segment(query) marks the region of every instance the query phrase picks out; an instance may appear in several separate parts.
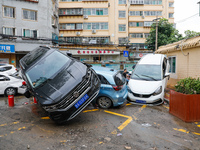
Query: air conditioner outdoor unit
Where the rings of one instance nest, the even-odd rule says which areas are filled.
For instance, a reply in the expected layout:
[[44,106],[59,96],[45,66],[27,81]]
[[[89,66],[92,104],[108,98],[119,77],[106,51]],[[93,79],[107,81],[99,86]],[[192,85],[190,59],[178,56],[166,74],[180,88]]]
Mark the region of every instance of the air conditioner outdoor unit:
[[76,32],[76,35],[80,35],[80,32]]
[[92,33],[95,34],[96,32],[96,30],[92,30]]
[[88,15],[84,15],[84,19],[88,19]]
[[143,19],[146,17],[143,15],[142,18]]

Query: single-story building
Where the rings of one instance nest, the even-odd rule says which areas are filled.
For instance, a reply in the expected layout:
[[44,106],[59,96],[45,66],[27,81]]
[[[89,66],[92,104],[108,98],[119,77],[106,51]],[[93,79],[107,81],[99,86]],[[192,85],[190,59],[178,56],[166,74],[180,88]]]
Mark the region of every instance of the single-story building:
[[181,79],[188,78],[186,77],[200,78],[200,36],[196,36],[191,38],[182,40],[174,43],[159,47],[157,51],[154,53],[164,54],[168,57],[170,65],[170,70],[171,76],[170,74],[170,79],[168,82],[168,87],[170,88],[174,88],[174,85]]

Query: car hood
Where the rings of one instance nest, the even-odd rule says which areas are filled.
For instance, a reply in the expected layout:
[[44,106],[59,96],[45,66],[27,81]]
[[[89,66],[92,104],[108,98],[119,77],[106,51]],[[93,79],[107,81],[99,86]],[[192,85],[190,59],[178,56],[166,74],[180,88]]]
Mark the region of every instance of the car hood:
[[162,85],[162,81],[150,81],[140,80],[130,79],[128,85],[128,86],[132,92],[140,94],[153,94],[151,93],[155,92],[156,89]]
[[70,65],[66,68],[64,69],[57,75],[51,80],[47,82],[47,83],[40,87],[35,90],[36,96],[39,102],[43,105],[47,105],[54,104],[58,102],[62,99],[74,88],[81,82],[83,78],[86,74],[87,70],[87,66],[79,62],[73,61],[72,61]]

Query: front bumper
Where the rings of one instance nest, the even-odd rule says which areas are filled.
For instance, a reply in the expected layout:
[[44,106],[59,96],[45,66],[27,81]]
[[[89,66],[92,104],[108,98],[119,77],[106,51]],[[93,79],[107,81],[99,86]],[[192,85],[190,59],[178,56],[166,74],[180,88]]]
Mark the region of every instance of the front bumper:
[[[88,81],[83,83],[79,83],[81,84],[77,86],[77,88],[68,94],[66,96],[62,101],[55,105],[53,105],[57,108],[55,109],[48,110],[49,115],[51,119],[57,123],[63,123],[72,119],[77,115],[88,105],[89,105],[92,100],[98,95],[100,88],[100,82],[98,77],[95,72],[92,71],[92,74],[90,79],[84,79]],[[75,99],[73,96],[73,94],[75,91],[79,91],[80,92],[80,96],[79,97]],[[87,94],[87,100],[86,98],[83,103],[83,99]],[[84,84],[86,86],[83,88]],[[78,102],[78,106],[77,108],[77,104]],[[45,107],[44,105],[43,107]]]
[[162,93],[158,95],[153,96],[155,95],[148,95],[150,96],[143,98],[145,97],[139,97],[140,94],[139,94],[136,96],[134,96],[134,94],[132,92],[128,91],[128,100],[130,103],[142,105],[146,104],[147,105],[159,105],[163,103],[164,102],[163,93]]

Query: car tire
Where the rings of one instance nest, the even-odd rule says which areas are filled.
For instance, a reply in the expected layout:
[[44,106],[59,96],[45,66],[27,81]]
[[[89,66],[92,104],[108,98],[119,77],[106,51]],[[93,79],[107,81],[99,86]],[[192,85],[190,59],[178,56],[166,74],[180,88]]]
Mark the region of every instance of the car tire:
[[17,94],[17,90],[14,88],[10,87],[5,90],[5,94],[6,96],[11,95],[16,95]]
[[103,109],[107,109],[111,107],[112,106],[112,102],[110,98],[103,96],[104,97],[99,97],[97,100],[97,105],[101,108]]

